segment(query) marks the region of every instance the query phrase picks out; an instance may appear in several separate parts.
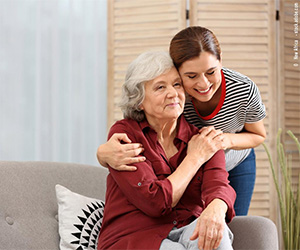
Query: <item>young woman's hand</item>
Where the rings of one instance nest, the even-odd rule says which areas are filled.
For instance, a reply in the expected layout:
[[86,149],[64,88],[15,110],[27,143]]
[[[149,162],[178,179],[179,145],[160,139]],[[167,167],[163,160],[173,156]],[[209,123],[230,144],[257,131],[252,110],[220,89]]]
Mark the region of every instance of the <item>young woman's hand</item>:
[[131,143],[131,141],[126,134],[122,133],[115,133],[106,143],[99,146],[97,152],[97,158],[100,164],[105,167],[108,167],[108,165],[114,169],[120,171],[136,171],[136,166],[130,166],[130,164],[145,161],[145,156],[138,156],[144,151],[143,146],[139,143]]

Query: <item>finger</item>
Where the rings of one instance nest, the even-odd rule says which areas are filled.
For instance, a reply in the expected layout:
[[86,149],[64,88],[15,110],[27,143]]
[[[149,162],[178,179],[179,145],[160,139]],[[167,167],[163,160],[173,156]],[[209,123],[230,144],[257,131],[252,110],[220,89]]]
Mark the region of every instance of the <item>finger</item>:
[[216,129],[212,126],[208,126],[210,127],[204,127],[201,129],[200,129],[199,133],[202,135],[206,136],[210,133],[212,133],[210,132],[215,130]]
[[214,230],[212,229],[208,229],[206,232],[204,240],[204,245],[203,249],[208,250],[212,249],[212,243],[214,235]]
[[217,234],[217,238],[213,246],[213,249],[217,249],[219,246],[223,237],[223,231],[218,231]]
[[220,224],[218,224],[216,230],[216,240],[213,246],[214,249],[217,249],[220,244],[223,237],[224,229],[224,223]]
[[136,171],[137,169],[138,168],[134,166],[122,165],[118,167],[119,168],[115,170],[119,171]]
[[132,142],[129,138],[126,133],[115,133],[112,137],[117,140],[121,142],[122,141],[126,143],[130,143]]
[[206,228],[207,227],[203,227],[203,226],[199,228],[198,235],[198,248],[200,249],[204,249],[205,244]]
[[128,145],[122,145],[122,150],[123,152],[121,153],[125,153],[126,151],[126,156],[131,157],[137,156],[141,154],[144,150],[144,148],[140,146],[138,147],[139,146],[135,147],[131,147],[133,146],[130,144],[126,144]]
[[206,127],[202,127],[199,131],[200,134],[202,131],[215,129],[214,126],[204,126]]
[[130,157],[123,160],[124,165],[127,165],[135,163],[144,162],[146,159],[147,158],[143,156],[140,156],[136,157]]
[[218,233],[217,229],[214,229],[213,232],[213,236],[211,242],[210,249],[214,249],[214,247],[216,243],[216,242],[218,239]]

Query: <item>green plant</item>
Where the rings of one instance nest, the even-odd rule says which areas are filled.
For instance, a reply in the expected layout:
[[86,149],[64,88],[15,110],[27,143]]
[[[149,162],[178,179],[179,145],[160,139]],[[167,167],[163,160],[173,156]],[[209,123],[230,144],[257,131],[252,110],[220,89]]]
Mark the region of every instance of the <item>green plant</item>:
[[[277,135],[277,156],[280,167],[280,171],[281,175],[276,174],[272,159],[268,148],[264,143],[263,145],[266,151],[271,167],[273,177],[279,201],[281,222],[282,232],[284,243],[285,249],[291,250],[294,249],[300,249],[300,173],[299,176],[298,184],[295,191],[293,188],[291,178],[291,161],[284,149],[284,147],[281,141],[281,134],[282,130],[280,128]],[[296,142],[296,144],[300,155],[300,144],[298,140],[291,131],[287,131],[288,135]]]

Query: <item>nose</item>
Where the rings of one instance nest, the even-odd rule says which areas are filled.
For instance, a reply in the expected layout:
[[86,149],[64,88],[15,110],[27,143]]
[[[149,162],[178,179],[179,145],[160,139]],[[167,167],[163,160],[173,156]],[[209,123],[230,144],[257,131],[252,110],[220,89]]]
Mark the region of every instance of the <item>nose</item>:
[[178,93],[176,89],[172,86],[168,88],[168,95],[167,95],[169,98],[173,98],[178,96]]
[[199,87],[203,89],[207,89],[210,84],[210,83],[206,76],[204,75],[203,75],[199,77],[198,83]]

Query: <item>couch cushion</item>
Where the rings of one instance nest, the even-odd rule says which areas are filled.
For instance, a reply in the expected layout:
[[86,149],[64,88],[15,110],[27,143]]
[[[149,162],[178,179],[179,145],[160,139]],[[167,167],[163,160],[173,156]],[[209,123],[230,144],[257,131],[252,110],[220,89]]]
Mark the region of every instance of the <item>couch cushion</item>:
[[0,233],[1,249],[28,250],[52,250],[59,249],[59,239],[57,215],[58,211],[57,201],[55,191],[55,185],[58,184],[62,185],[73,191],[89,197],[94,197],[103,201],[105,197],[106,176],[108,172],[104,167],[70,163],[40,162],[1,162],[0,164],[0,174],[1,178],[0,185]]
[[96,199],[87,197],[73,192],[66,188],[60,185],[56,185],[56,193],[58,204],[59,235],[60,235],[60,250],[79,249],[97,249],[97,245],[100,229],[102,225],[103,212],[104,208],[104,201]]

